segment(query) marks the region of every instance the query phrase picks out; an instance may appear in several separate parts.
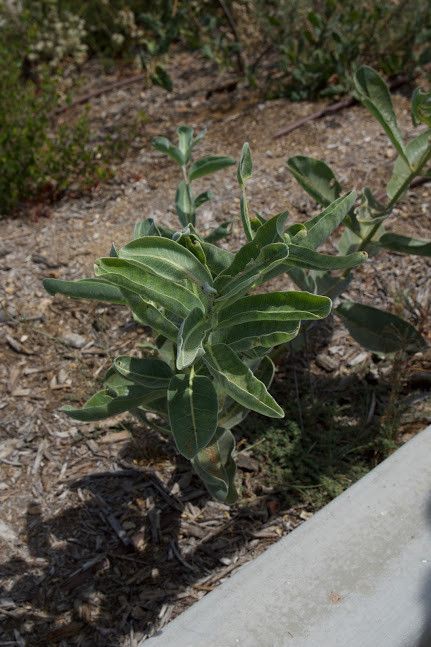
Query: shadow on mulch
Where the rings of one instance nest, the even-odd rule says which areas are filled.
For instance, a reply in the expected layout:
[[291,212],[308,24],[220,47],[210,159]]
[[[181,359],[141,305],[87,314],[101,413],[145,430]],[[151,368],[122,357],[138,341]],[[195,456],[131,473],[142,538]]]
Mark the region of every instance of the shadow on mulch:
[[[261,489],[261,495],[256,498],[257,482],[263,482],[260,474],[240,471],[244,491],[255,498],[251,504],[230,508],[211,502],[196,476],[191,474],[189,464],[177,456],[169,481],[163,483],[155,470],[129,468],[132,459],[139,458],[136,444],[129,442],[117,464],[127,466],[117,471],[91,474],[66,486],[59,496],[66,496],[70,491],[74,502],[81,502],[45,520],[36,504],[29,506],[26,525],[28,557],[16,557],[0,568],[0,582],[14,579],[12,588],[0,588],[0,597],[12,599],[20,612],[19,616],[6,612],[1,625],[2,637],[20,638],[22,631],[26,645],[52,645],[90,647],[106,647],[123,644],[137,645],[139,640],[156,632],[176,614],[214,588],[215,584],[252,556],[257,543],[259,551],[278,537],[264,534],[271,523],[278,523],[279,535],[296,527],[305,517],[297,513],[307,508],[302,490],[291,489],[287,500],[291,508],[279,514],[281,502],[280,487]],[[280,379],[273,388],[282,405],[288,401],[287,418],[275,429],[281,439],[293,423],[302,428],[300,440],[272,460],[292,461],[293,473],[298,474],[305,489],[327,481],[344,469],[374,452],[372,445],[362,447],[364,428],[368,439],[375,431],[367,421],[367,410],[357,406],[359,389],[369,395],[371,387],[360,376],[339,377],[313,376],[311,407],[304,399],[302,410],[295,395],[297,388],[302,392],[311,381],[305,352],[282,359],[279,364]],[[241,436],[253,445],[271,428],[267,419],[252,415],[241,428]],[[343,404],[346,422],[331,423],[339,435],[331,437],[332,427],[325,428],[323,412],[331,398]],[[317,333],[317,346],[326,344],[332,329],[324,329]],[[346,472],[345,487],[358,477]],[[171,457],[172,449],[166,442],[164,453]],[[259,457],[263,469],[264,455]]]
[[[27,515],[27,543],[30,559],[14,559],[3,565],[0,571],[1,579],[15,578],[13,589],[0,591],[0,597],[12,598],[17,607],[27,609],[19,620],[6,620],[2,626],[3,632],[13,632],[21,627],[33,625],[32,638],[26,638],[25,645],[77,645],[88,647],[118,645],[121,638],[147,635],[170,619],[174,599],[177,603],[183,593],[187,605],[213,587],[210,581],[216,567],[220,570],[222,557],[227,565],[222,575],[229,573],[229,556],[236,554],[256,529],[257,517],[267,520],[268,514],[262,501],[257,507],[243,507],[230,516],[227,509],[213,508],[218,527],[204,529],[192,523],[187,531],[195,534],[196,542],[188,554],[180,553],[178,539],[183,508],[181,490],[175,498],[168,493],[174,482],[181,483],[185,466],[179,463],[169,483],[163,484],[152,472],[128,469],[91,475],[70,485],[69,490],[92,495],[89,500],[44,522],[38,510],[30,506]],[[200,495],[198,514],[208,497]],[[137,507],[136,502],[142,501],[143,509]],[[125,515],[128,522],[118,523]],[[220,524],[220,513],[226,520]],[[186,488],[185,499],[191,490]],[[133,523],[134,532],[129,531]]]

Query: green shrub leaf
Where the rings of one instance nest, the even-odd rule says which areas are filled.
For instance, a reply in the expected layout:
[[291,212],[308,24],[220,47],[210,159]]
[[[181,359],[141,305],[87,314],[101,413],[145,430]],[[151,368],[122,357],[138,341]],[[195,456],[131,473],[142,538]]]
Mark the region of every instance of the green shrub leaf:
[[234,483],[236,470],[236,466],[232,456],[235,446],[235,441],[233,435],[229,430],[218,428],[212,444],[198,453],[192,461],[192,464],[196,472],[204,483],[212,497],[221,502],[227,504],[232,504],[237,500],[238,496]]
[[137,239],[141,238],[145,236],[161,236],[160,231],[157,226],[153,218],[148,218],[141,221],[136,222],[134,228],[133,235],[133,239]]
[[153,302],[170,311],[182,319],[186,317],[189,311],[196,307],[204,310],[205,306],[200,298],[190,290],[182,285],[173,282],[159,276],[154,275],[147,271],[145,267],[136,262],[127,259],[113,258],[103,258],[96,261],[96,271],[111,283],[121,288],[137,294],[145,299]]
[[144,299],[136,293],[126,289],[122,289],[121,291],[136,320],[143,325],[153,328],[157,333],[161,334],[172,341],[177,341],[178,328],[153,305]]
[[240,186],[244,186],[247,180],[251,178],[252,174],[253,168],[251,153],[250,148],[248,143],[244,143],[241,154],[240,159],[237,170],[237,174],[238,182]]
[[43,279],[43,285],[49,294],[54,295],[58,293],[70,297],[78,299],[85,299],[109,302],[111,303],[124,304],[125,300],[120,290],[116,287],[107,282],[101,278],[96,278],[73,280],[49,279]]
[[395,113],[393,107],[391,96],[387,85],[377,72],[368,66],[361,66],[354,76],[354,83],[360,100],[380,123],[394,146],[408,164],[408,158],[407,153],[400,130],[399,130]]
[[406,161],[404,156],[399,156],[396,160],[393,169],[392,175],[388,183],[386,191],[390,200],[397,200],[407,190],[411,182],[422,165],[422,161],[428,157],[431,149],[431,130],[426,130],[408,143],[406,148],[406,152],[409,162]]
[[431,257],[431,240],[421,240],[389,232],[382,235],[377,243],[386,249],[404,254],[407,254]]
[[320,204],[324,206],[328,206],[338,198],[341,192],[341,186],[337,180],[335,175],[325,162],[305,156],[293,156],[288,159],[287,164],[289,170],[298,182],[309,195]]
[[188,163],[190,158],[191,153],[193,144],[193,135],[194,131],[191,127],[183,125],[177,128],[177,132],[179,140],[179,149],[186,163]]
[[221,224],[213,230],[210,234],[205,237],[205,240],[210,243],[213,243],[226,238],[231,234],[232,228],[232,221],[226,221]]
[[231,252],[222,248],[216,246],[207,241],[199,241],[204,252],[206,259],[206,263],[214,278],[226,270],[233,262],[234,256]]
[[182,226],[185,227],[189,224],[194,224],[195,215],[195,209],[189,185],[183,180],[178,185],[175,198],[175,204],[177,213]]
[[374,352],[389,353],[400,351],[415,352],[426,348],[426,342],[420,334],[410,323],[391,313],[369,306],[350,301],[343,301],[334,311],[341,316],[352,337],[367,349]]
[[155,149],[169,156],[170,157],[181,166],[185,164],[185,160],[180,150],[172,144],[168,138],[164,137],[157,137],[153,139],[152,144]]
[[237,325],[247,322],[256,321],[278,322],[308,320],[314,320],[327,317],[331,310],[332,303],[329,298],[312,294],[308,292],[292,291],[290,292],[272,292],[246,296],[223,308],[218,312],[218,326],[223,327]]
[[172,377],[168,390],[168,410],[170,426],[177,446],[181,454],[190,459],[209,444],[216,431],[218,414],[218,404],[217,395],[211,380],[206,376],[191,374],[179,374]]
[[296,234],[298,241],[292,238],[293,243],[298,242],[301,246],[313,249],[317,249],[328,237],[343,221],[350,211],[354,204],[356,199],[356,191],[352,192],[343,197],[339,198],[332,203],[320,214],[307,222],[304,223],[307,231],[305,237],[302,233]]
[[225,344],[221,343],[207,346],[204,360],[219,386],[233,399],[240,404],[254,411],[270,417],[280,418],[284,417],[284,412],[267,390],[265,386],[240,359],[236,353]]
[[172,369],[164,362],[156,358],[139,358],[128,356],[119,356],[114,361],[114,367],[121,375],[135,383],[154,389],[161,388],[167,389],[170,380],[172,376]]
[[177,345],[177,356],[176,361],[177,369],[181,371],[192,364],[196,359],[204,354],[203,343],[205,336],[210,324],[204,317],[202,310],[198,309],[193,309],[183,321],[179,329]]
[[412,118],[414,126],[417,126],[422,123],[431,128],[431,92],[425,92],[418,88],[416,88],[413,94],[411,104],[412,102]]
[[[266,274],[271,272],[282,264],[287,259],[289,252],[287,245],[280,243],[273,243],[262,248],[257,257],[245,266],[243,270],[231,276],[227,276],[219,277],[215,282],[215,287],[219,291],[222,300],[231,299],[235,296],[239,297],[255,284],[261,284],[265,279]],[[234,260],[231,267],[235,267],[235,258]],[[232,270],[228,267],[227,273]]]
[[199,159],[191,165],[189,172],[189,180],[193,181],[199,178],[223,169],[235,164],[235,160],[226,156],[209,156]]
[[186,248],[174,240],[153,236],[148,236],[134,240],[119,250],[119,257],[139,262],[151,272],[167,279],[179,282],[187,279],[201,286],[208,283],[212,286],[212,277],[208,269]]
[[256,320],[254,321],[247,321],[241,324],[228,327],[221,330],[223,343],[233,347],[235,350],[242,351],[251,348],[259,347],[270,348],[290,341],[298,335],[300,327],[300,322],[296,321]]
[[194,198],[194,208],[196,209],[212,199],[212,193],[209,191],[204,191]]
[[125,412],[142,405],[149,405],[163,396],[167,389],[152,389],[142,386],[133,385],[122,388],[122,395],[118,396],[113,396],[108,388],[100,391],[94,395],[84,404],[82,408],[77,408],[70,406],[65,406],[61,410],[69,416],[80,421],[87,422],[105,419]]
[[357,252],[343,256],[333,256],[322,254],[301,246],[289,244],[289,256],[287,266],[291,263],[304,268],[322,270],[338,270],[349,269],[358,266],[367,259],[367,252]]

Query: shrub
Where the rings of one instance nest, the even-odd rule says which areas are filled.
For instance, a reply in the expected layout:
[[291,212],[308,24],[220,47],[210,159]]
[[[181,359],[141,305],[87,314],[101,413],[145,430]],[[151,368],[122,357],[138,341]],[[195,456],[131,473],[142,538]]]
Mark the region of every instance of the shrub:
[[384,75],[411,74],[415,66],[420,65],[429,60],[430,52],[428,45],[431,32],[431,4],[426,0],[359,0],[303,0],[293,3],[288,0],[277,0],[270,2],[257,0],[255,4],[260,26],[264,34],[264,42],[272,45],[274,65],[278,72],[271,71],[268,81],[269,94],[276,95],[283,94],[293,100],[299,100],[339,94],[349,92],[351,75],[361,63],[376,66]]
[[22,79],[22,69],[19,61],[10,49],[0,46],[0,214],[6,214],[17,208],[21,203],[37,200],[43,195],[45,199],[52,199],[60,196],[71,183],[77,182],[82,186],[84,182],[88,185],[95,182],[106,171],[103,165],[97,158],[98,149],[91,145],[89,127],[86,118],[82,117],[71,124],[54,125],[53,112],[58,104],[58,100],[54,83],[44,78],[39,79],[39,85]]
[[[416,239],[388,231],[384,223],[394,212],[396,206],[406,193],[414,179],[422,175],[431,175],[431,92],[414,91],[411,103],[413,125],[421,126],[421,132],[408,142],[405,142],[398,125],[388,87],[380,76],[371,68],[364,66],[355,74],[354,83],[358,98],[381,125],[398,155],[393,165],[392,174],[386,187],[387,201],[381,201],[367,186],[360,192],[357,204],[353,205],[342,222],[342,232],[334,242],[340,254],[365,251],[372,257],[384,250],[410,255],[431,256],[431,241]],[[411,324],[399,317],[371,306],[343,300],[335,311],[343,320],[352,336],[361,344],[372,351],[386,353],[401,351],[416,351],[425,348],[424,340]],[[323,161],[303,156],[295,156],[288,160],[288,169],[304,189],[322,206],[328,206],[343,193],[343,188],[333,172]],[[288,272],[298,286],[337,298],[348,288],[352,276],[350,270],[341,276],[335,276],[329,272],[319,272],[294,268]]]
[[[236,499],[233,427],[241,422],[250,410],[275,418],[283,417],[283,411],[268,391],[274,375],[274,366],[270,358],[271,349],[296,338],[302,320],[316,320],[328,315],[332,300],[304,291],[262,293],[262,287],[268,280],[294,266],[305,267],[347,268],[362,262],[366,255],[362,252],[335,259],[293,242],[305,228],[287,224],[288,213],[281,213],[268,220],[250,219],[245,188],[253,170],[249,145],[244,145],[237,171],[241,192],[241,217],[248,242],[234,253],[222,249],[200,236],[196,228],[196,210],[209,193],[194,197],[191,186],[194,180],[232,164],[233,160],[219,156],[211,156],[192,161],[192,154],[202,134],[195,137],[191,128],[183,126],[178,129],[179,142],[177,147],[166,138],[157,138],[153,145],[177,162],[183,175],[177,191],[176,206],[182,229],[174,232],[150,219],[137,224],[134,239],[121,249],[112,248],[111,256],[98,259],[95,266],[96,277],[77,281],[45,280],[44,286],[52,295],[58,292],[72,297],[101,300],[128,305],[137,321],[152,328],[156,338],[153,352],[142,357],[126,356],[116,358],[105,378],[103,388],[79,408],[66,407],[64,411],[73,418],[84,421],[103,419],[130,410],[147,425],[153,426],[152,416],[157,415],[156,428],[172,436],[179,452],[191,461],[194,469],[216,499],[229,503]],[[321,221],[312,228],[316,241],[326,234],[333,219],[343,220],[356,196],[352,193],[335,202],[321,214]],[[219,231],[210,235],[213,240],[219,236]]]
[[[204,133],[194,136],[193,128],[178,127],[178,146],[163,136],[154,140],[154,147],[175,161],[182,173],[175,200],[181,230],[173,231],[148,219],[136,224],[133,240],[119,250],[113,245],[110,255],[96,260],[94,278],[69,281],[46,279],[43,283],[48,292],[127,305],[138,322],[152,328],[156,337],[152,352],[145,350],[143,356],[123,356],[115,359],[100,390],[80,408],[64,407],[66,414],[80,421],[100,420],[130,410],[145,424],[172,436],[179,452],[190,461],[214,498],[229,504],[236,500],[233,428],[252,411],[274,418],[283,418],[284,412],[268,391],[275,372],[270,356],[274,348],[290,343],[299,333],[301,322],[313,322],[330,314],[332,297],[338,297],[347,287],[352,269],[362,263],[375,246],[410,253],[430,254],[431,243],[384,232],[382,224],[414,178],[431,159],[430,127],[406,145],[399,131],[387,86],[374,70],[366,67],[359,69],[355,79],[358,95],[384,128],[399,153],[388,188],[389,203],[384,206],[365,188],[357,203],[355,191],[341,195],[341,186],[325,163],[304,157],[291,158],[288,166],[303,187],[326,208],[306,223],[289,224],[287,211],[266,220],[259,215],[251,219],[245,187],[252,174],[252,158],[248,144],[244,144],[236,172],[241,191],[240,216],[247,242],[234,253],[214,245],[198,233],[196,213],[199,205],[210,198],[208,192],[193,195],[193,180],[230,166],[234,161],[224,156],[209,156],[193,161],[193,153]],[[425,346],[422,337],[407,321],[375,308],[343,300],[336,309],[355,339],[375,352],[394,352],[400,349],[417,350]],[[412,100],[414,121],[431,125],[431,95],[417,91]],[[264,292],[261,287],[269,280],[286,272],[297,284],[301,291]],[[344,223],[345,231],[338,242],[340,254],[334,257],[317,251],[327,238]],[[210,233],[211,241],[226,234],[226,224]]]

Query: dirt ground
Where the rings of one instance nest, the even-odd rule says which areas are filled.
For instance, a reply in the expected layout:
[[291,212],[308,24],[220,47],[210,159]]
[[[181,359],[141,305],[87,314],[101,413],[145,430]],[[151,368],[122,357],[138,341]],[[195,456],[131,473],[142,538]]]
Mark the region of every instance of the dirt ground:
[[[97,389],[97,382],[114,356],[125,353],[147,338],[147,332],[132,322],[124,308],[52,298],[43,291],[43,277],[77,278],[91,275],[93,259],[107,254],[112,243],[125,244],[136,220],[151,216],[168,225],[174,225],[173,199],[178,178],[174,166],[150,147],[154,135],[172,135],[180,122],[209,130],[199,153],[228,154],[238,159],[243,141],[250,141],[255,171],[248,190],[252,208],[266,215],[289,209],[292,222],[312,216],[316,207],[290,176],[285,163],[289,155],[302,154],[323,158],[334,168],[346,188],[360,188],[366,183],[380,192],[394,156],[380,127],[359,106],[309,124],[283,138],[272,140],[276,130],[316,109],[316,104],[263,101],[240,88],[206,97],[207,90],[221,83],[199,59],[181,54],[171,70],[176,91],[168,95],[158,88],[142,89],[138,84],[102,96],[91,103],[91,119],[101,130],[132,119],[138,111],[145,114],[145,122],[138,131],[126,160],[118,167],[115,178],[82,198],[67,197],[53,207],[31,209],[26,219],[0,220],[0,644],[82,646],[136,645],[213,588],[236,569],[311,515],[304,504],[283,509],[276,495],[262,485],[261,468],[247,451],[241,454],[239,477],[243,499],[232,508],[211,501],[185,461],[177,457],[170,443],[151,432],[140,429],[126,416],[103,423],[82,425],[57,411],[64,402],[81,402]],[[403,294],[408,296],[411,315],[426,333],[429,293],[430,263],[425,259],[386,253],[358,270],[349,295],[399,312]],[[338,322],[333,322],[329,339],[320,348],[317,360],[308,364],[311,380],[324,376],[339,382],[369,371],[373,358],[358,347]],[[238,224],[239,196],[234,172],[229,170],[202,180],[202,187],[212,189],[214,200],[200,209],[200,227],[205,230],[233,217]],[[414,357],[408,369],[414,378],[404,394],[410,405],[408,420],[398,434],[401,442],[431,421],[431,402],[420,376],[429,369],[430,357],[425,352]],[[422,237],[431,237],[431,184],[411,190],[398,211],[394,229]],[[412,132],[407,99],[397,94],[395,102],[404,132]],[[282,392],[287,360],[280,358],[276,393]],[[101,85],[112,80],[104,75],[96,82]],[[239,225],[228,245],[235,246]]]

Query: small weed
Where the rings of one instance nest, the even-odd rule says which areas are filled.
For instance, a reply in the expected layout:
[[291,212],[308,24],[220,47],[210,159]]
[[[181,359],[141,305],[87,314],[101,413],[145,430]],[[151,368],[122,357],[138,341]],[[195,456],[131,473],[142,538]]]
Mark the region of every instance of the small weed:
[[[301,374],[299,386],[301,401],[296,400],[293,373],[286,376],[282,389],[290,395],[282,401],[286,415],[285,419],[269,426],[256,417],[250,417],[243,425],[243,434],[251,444],[251,451],[262,467],[265,484],[278,493],[287,506],[305,505],[312,511],[318,510],[363,476],[396,449],[400,415],[403,406],[401,396],[402,377],[394,384],[390,378],[391,389],[386,385],[373,387],[353,376],[347,385],[342,387],[341,379],[322,384],[314,378],[313,388],[310,387],[310,376],[307,370]],[[370,421],[369,413],[377,396],[376,416]]]

